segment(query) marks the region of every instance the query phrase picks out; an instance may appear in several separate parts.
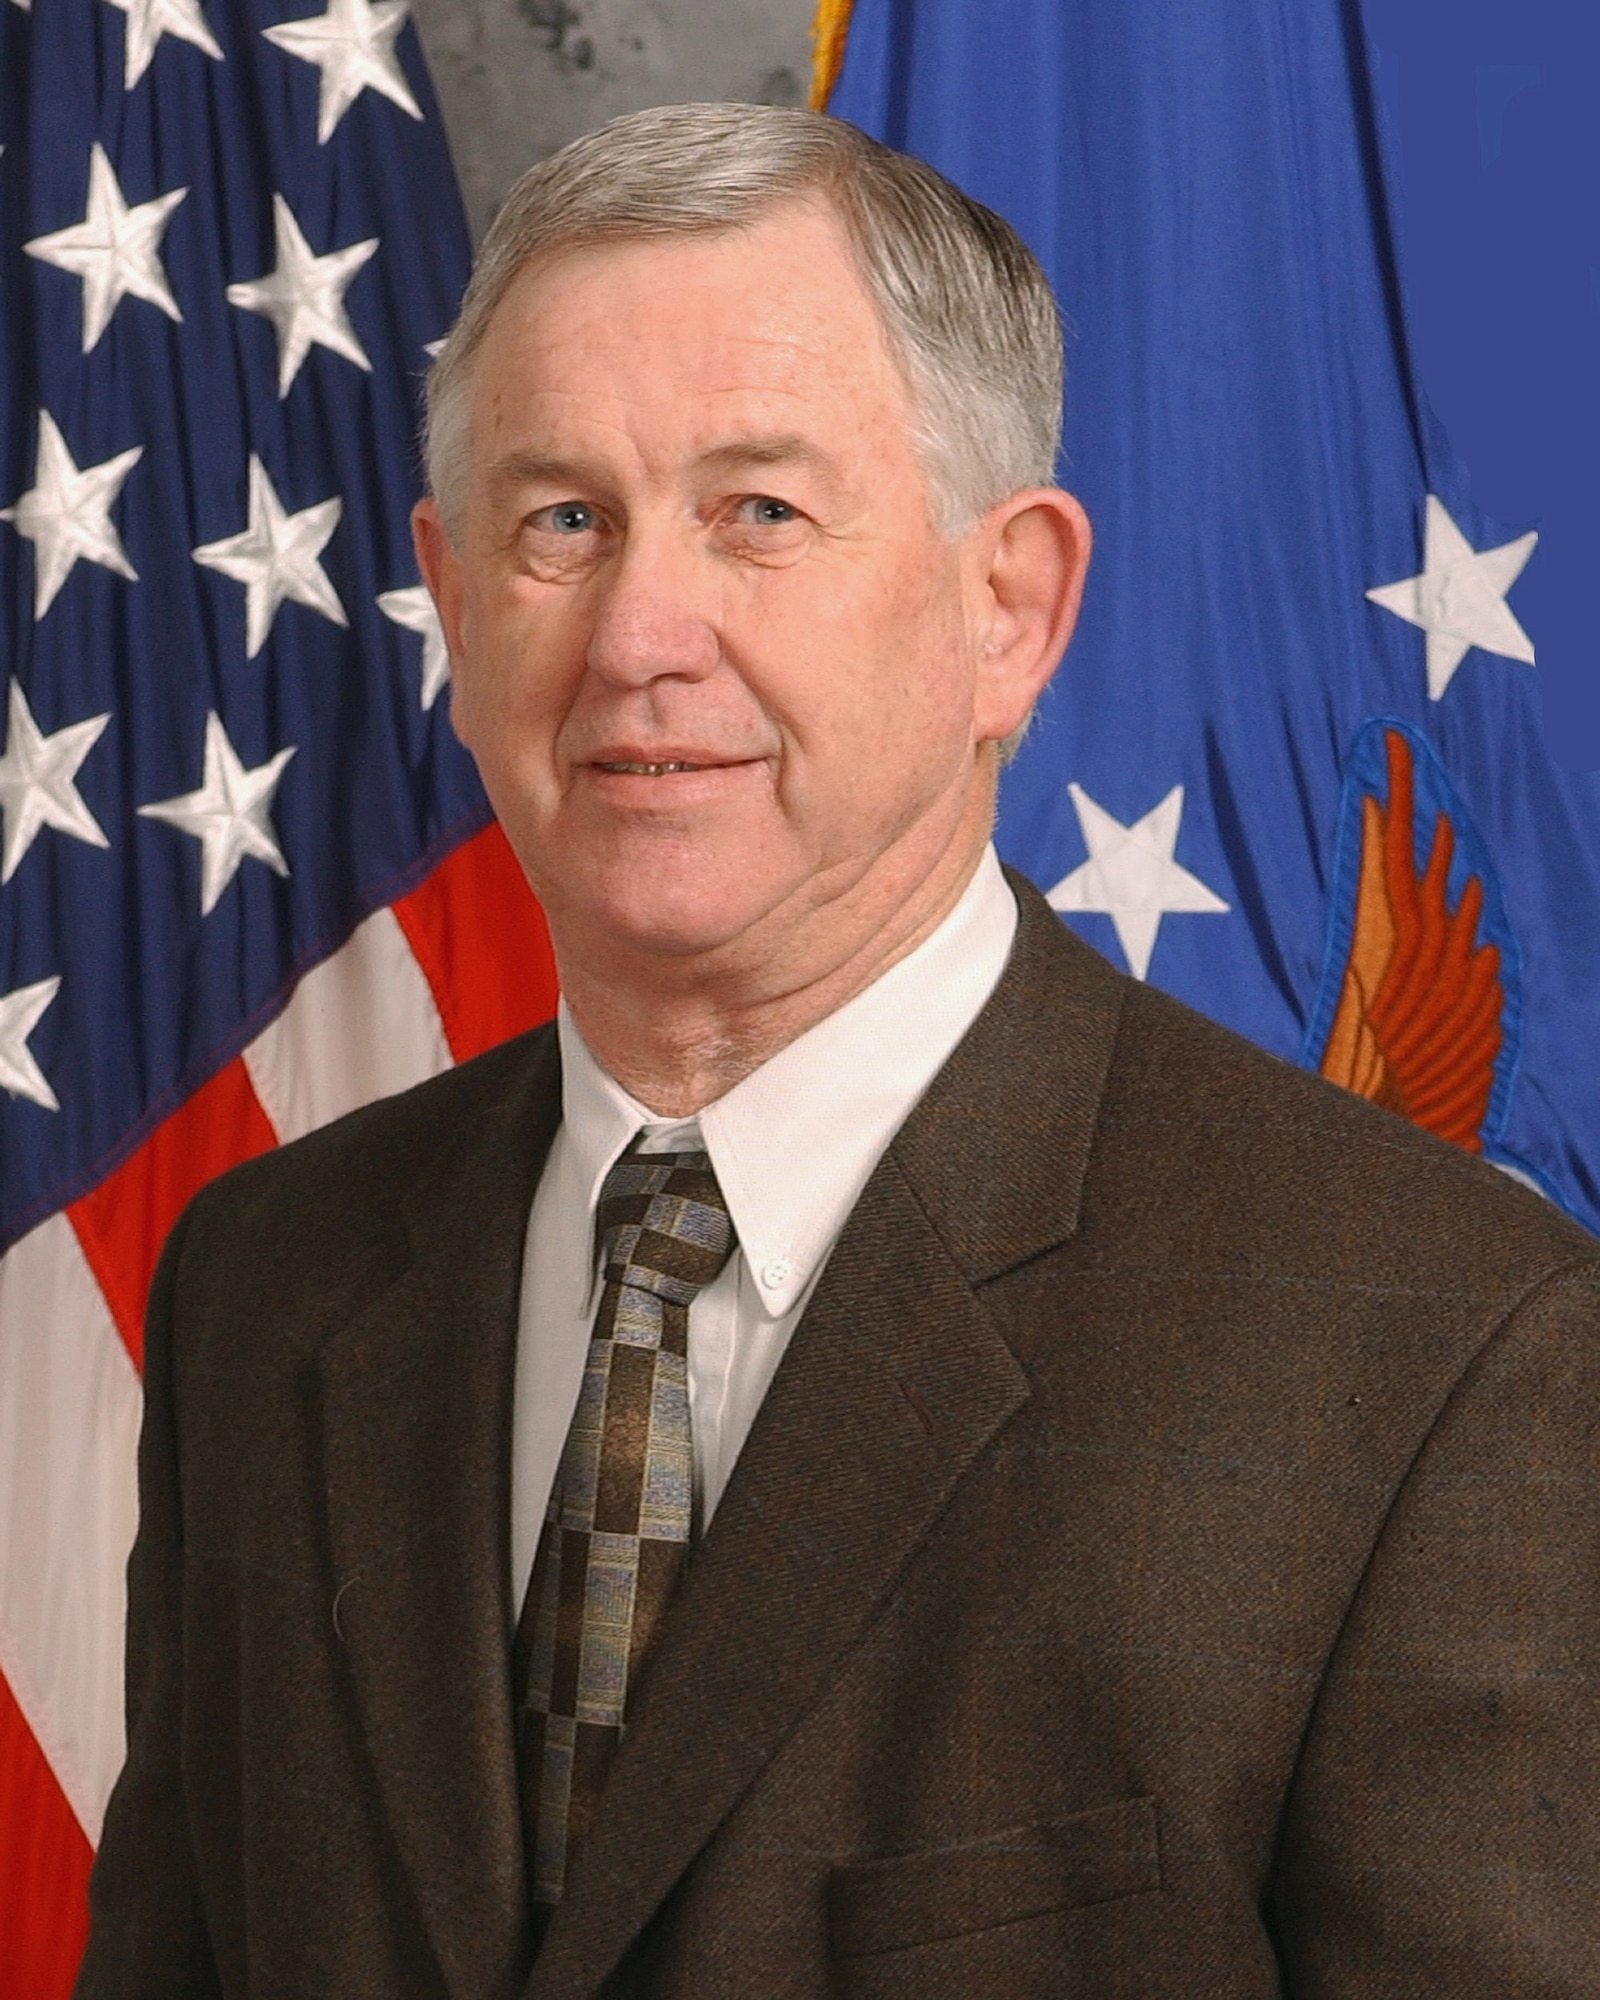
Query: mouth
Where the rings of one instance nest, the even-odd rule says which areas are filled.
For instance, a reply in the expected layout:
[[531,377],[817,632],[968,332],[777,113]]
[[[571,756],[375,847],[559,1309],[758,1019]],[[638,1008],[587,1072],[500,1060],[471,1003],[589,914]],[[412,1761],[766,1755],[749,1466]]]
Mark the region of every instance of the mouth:
[[653,776],[695,772],[721,767],[683,760],[644,761],[616,759],[612,760],[596,760],[595,768],[611,773]]

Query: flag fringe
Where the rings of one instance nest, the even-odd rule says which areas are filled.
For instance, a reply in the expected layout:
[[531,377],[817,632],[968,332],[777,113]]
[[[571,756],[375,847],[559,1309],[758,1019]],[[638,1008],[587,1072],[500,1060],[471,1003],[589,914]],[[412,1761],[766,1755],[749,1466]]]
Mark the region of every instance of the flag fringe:
[[817,0],[810,35],[812,54],[812,75],[808,104],[812,110],[824,111],[842,66],[853,0]]

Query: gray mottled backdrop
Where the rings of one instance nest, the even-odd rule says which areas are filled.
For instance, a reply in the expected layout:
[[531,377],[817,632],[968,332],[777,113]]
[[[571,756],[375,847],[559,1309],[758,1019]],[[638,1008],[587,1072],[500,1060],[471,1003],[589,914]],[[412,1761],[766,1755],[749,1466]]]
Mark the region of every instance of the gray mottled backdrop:
[[480,235],[507,187],[522,169],[572,138],[621,112],[662,103],[719,99],[791,104],[803,102],[809,78],[808,32],[813,0],[413,0],[413,10],[432,70],[472,229]]

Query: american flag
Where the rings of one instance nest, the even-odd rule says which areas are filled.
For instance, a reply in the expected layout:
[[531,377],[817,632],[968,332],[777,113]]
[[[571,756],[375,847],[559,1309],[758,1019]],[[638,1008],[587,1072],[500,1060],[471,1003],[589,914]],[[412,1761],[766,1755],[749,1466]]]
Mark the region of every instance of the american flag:
[[449,1065],[550,1012],[555,987],[544,930],[448,723],[447,658],[409,548],[419,384],[464,283],[468,250],[448,157],[405,0],[328,0],[325,13],[249,0],[0,0],[0,731],[0,1992],[44,2000],[68,1992],[83,1939],[83,1885],[122,1745],[123,1568],[134,1529],[141,1306],[162,1236],[191,1192],[223,1167]]

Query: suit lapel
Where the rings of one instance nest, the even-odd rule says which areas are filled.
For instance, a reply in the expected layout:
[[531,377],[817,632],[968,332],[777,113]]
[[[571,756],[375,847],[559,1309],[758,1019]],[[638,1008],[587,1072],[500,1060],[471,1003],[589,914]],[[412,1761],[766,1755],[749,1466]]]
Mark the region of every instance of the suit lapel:
[[411,1257],[322,1351],[320,1383],[330,1547],[340,1586],[335,1617],[389,1826],[451,1991],[476,1996],[503,1991],[508,1967],[526,1964],[529,1952],[509,1682],[509,1428],[521,1261],[532,1191],[560,1111],[557,1066],[550,1043],[537,1045],[516,1089],[460,1139],[412,1198],[404,1221]]
[[1020,922],[1011,960],[992,998],[890,1146],[951,1252],[972,1284],[980,1284],[1065,1241],[1075,1231],[1122,1008],[1132,983],[1068,931],[1032,885],[1009,868],[1006,875],[1019,902]]
[[661,1645],[602,1803],[527,1987],[527,2000],[594,1993],[689,1863],[814,1701],[975,1458],[1027,1397],[1027,1380],[973,1286],[1060,1242],[1072,1232],[1120,999],[1116,976],[1068,936],[1030,890],[1017,946],[1002,985],[881,1163],[846,1227],[766,1399]]

